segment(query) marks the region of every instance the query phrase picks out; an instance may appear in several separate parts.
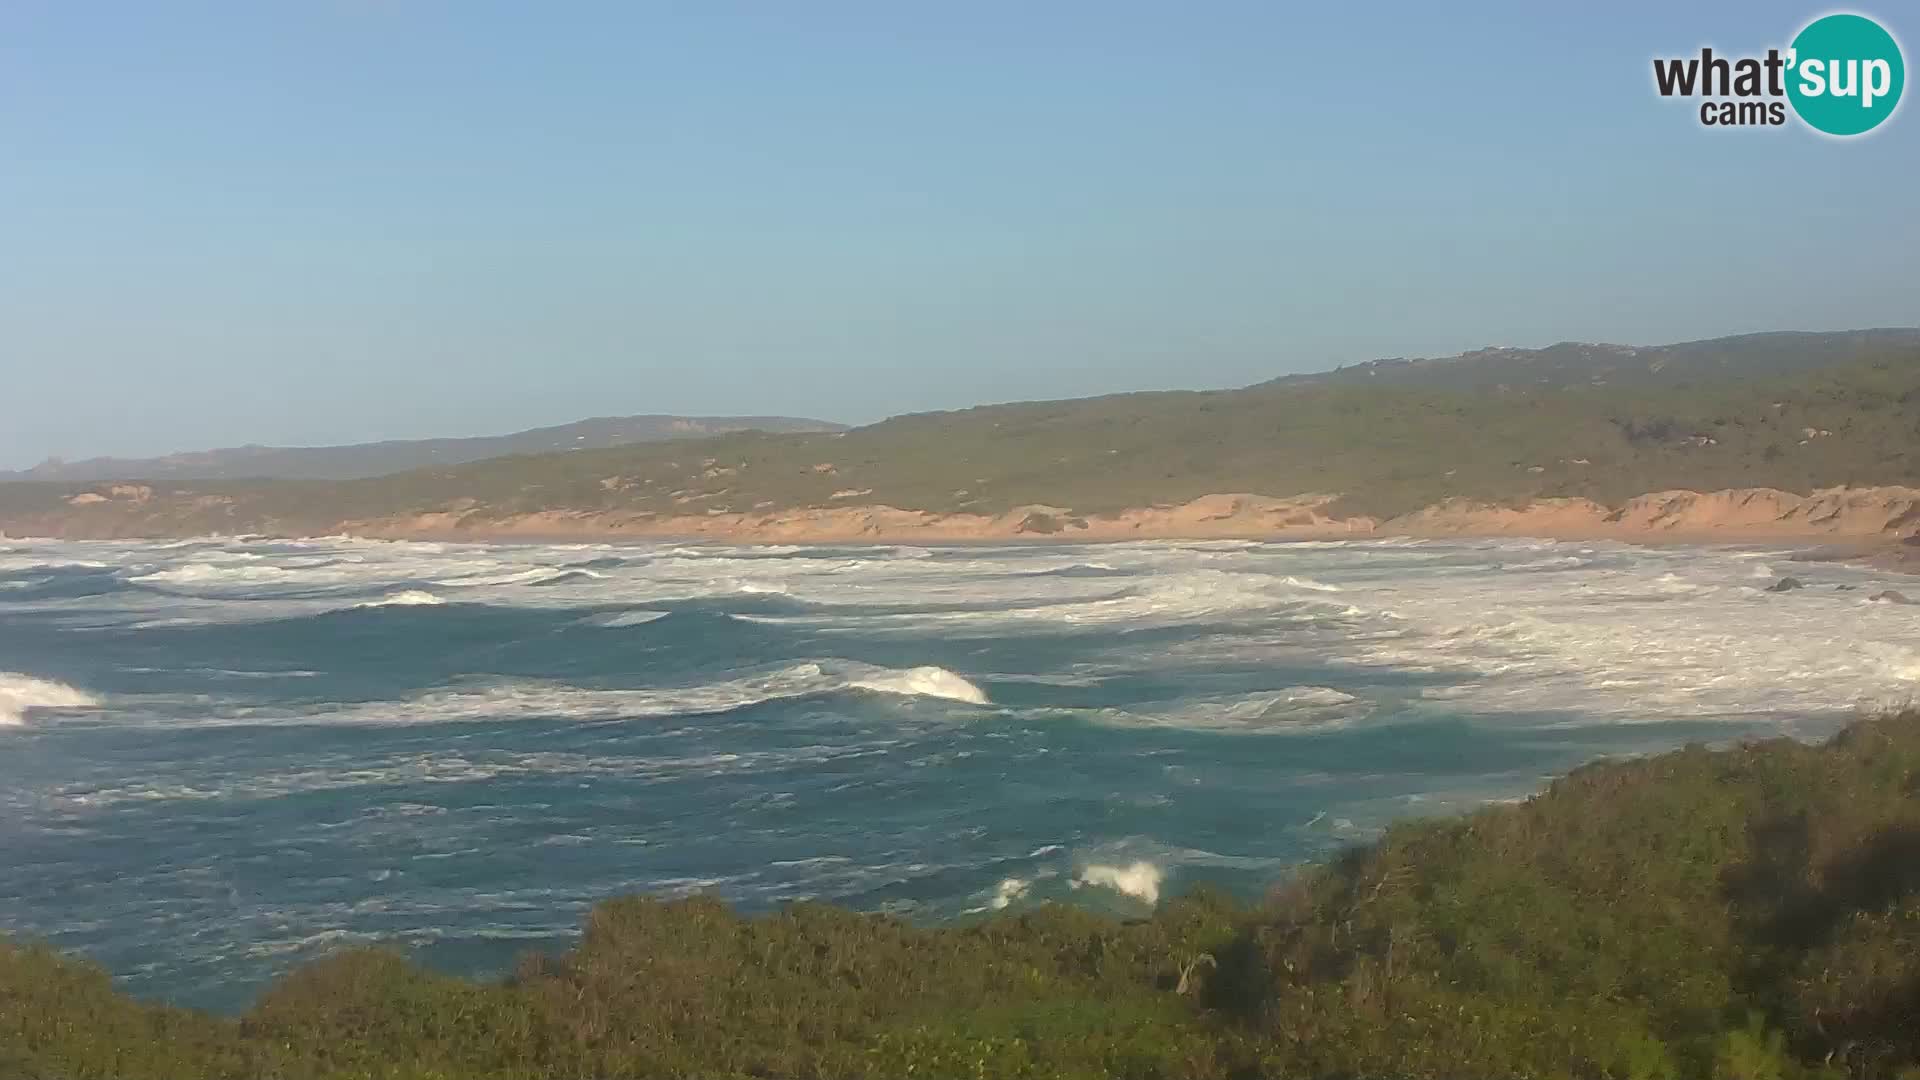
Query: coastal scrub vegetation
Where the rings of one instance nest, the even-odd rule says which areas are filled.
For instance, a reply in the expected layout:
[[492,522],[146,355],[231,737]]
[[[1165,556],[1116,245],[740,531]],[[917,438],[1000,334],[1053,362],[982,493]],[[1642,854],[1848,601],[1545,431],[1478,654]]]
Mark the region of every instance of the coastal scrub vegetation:
[[101,496],[97,485],[0,484],[0,527],[81,535],[327,532],[352,522],[446,512],[471,528],[516,515],[544,512],[673,517],[878,504],[914,510],[992,514],[1042,503],[1088,514],[1180,503],[1211,493],[1341,494],[1336,512],[1388,517],[1454,498],[1500,503],[1576,495],[1612,505],[1654,490],[1772,487],[1803,494],[1819,487],[1920,483],[1920,339],[1913,331],[1827,335],[1765,335],[1649,350],[1578,346],[1496,351],[1422,363],[1382,362],[1227,391],[1142,393],[908,415],[839,434],[744,433],[567,453],[518,456],[348,481],[276,480],[133,484]]
[[805,903],[746,918],[715,899],[612,899],[594,910],[576,947],[560,955],[530,955],[498,983],[439,975],[382,949],[342,952],[288,974],[237,1019],[138,1002],[116,992],[104,971],[27,943],[0,944],[0,1076],[40,1079],[161,1078],[910,1077],[1515,1077],[1755,1080],[1920,1078],[1920,710],[1860,720],[1822,746],[1779,740],[1583,766],[1524,803],[1492,806],[1460,819],[1410,821],[1246,905],[1205,889],[1164,903],[1151,918],[1123,921],[1053,904],[941,928]]

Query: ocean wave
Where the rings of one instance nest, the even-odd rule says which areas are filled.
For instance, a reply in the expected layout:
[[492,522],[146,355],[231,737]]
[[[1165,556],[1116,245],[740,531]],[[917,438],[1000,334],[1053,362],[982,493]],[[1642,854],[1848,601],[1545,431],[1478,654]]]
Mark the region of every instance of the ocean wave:
[[36,555],[0,558],[0,573],[11,574],[17,573],[80,569],[109,569],[109,564],[92,560],[59,558]]
[[395,583],[405,578],[404,567],[366,561],[356,553],[306,554],[277,553],[273,562],[255,552],[203,552],[195,552],[192,561],[156,569],[149,566],[136,566],[122,572],[121,579],[128,584],[168,595],[220,600],[279,599],[301,594],[310,595],[357,587],[378,586],[383,578]]
[[441,587],[458,588],[526,584],[553,578],[559,569],[547,565],[516,570],[504,571],[489,569],[481,569],[471,573],[436,579],[430,583]]
[[225,679],[263,679],[310,678],[319,676],[319,671],[303,669],[266,670],[213,668],[204,666],[184,668],[164,668],[141,666],[130,666],[119,669],[125,672],[136,674],[189,674],[201,677]]
[[[1891,677],[1902,682],[1920,682],[1920,648],[1908,648],[1877,642],[1863,643],[1863,652]],[[1889,694],[1884,703],[1894,707],[1900,707],[1911,703],[1910,695]]]
[[1276,703],[1301,706],[1335,706],[1353,703],[1357,698],[1353,695],[1330,687],[1310,686],[1298,686],[1288,688],[1275,695]]
[[[1284,657],[1302,661],[1300,680],[1347,685],[1340,673],[1372,668],[1420,678],[1408,696],[1443,693],[1472,713],[1568,713],[1649,719],[1837,711],[1913,693],[1913,663],[1867,653],[1867,642],[1920,650],[1920,631],[1903,610],[1859,602],[1890,580],[1858,566],[1795,565],[1813,589],[1761,595],[1779,550],[1653,549],[1510,538],[1484,541],[1173,544],[1153,542],[1047,549],[682,546],[622,545],[618,550],[334,540],[275,542],[198,539],[175,546],[120,542],[42,543],[5,550],[7,565],[71,566],[57,583],[0,591],[9,615],[57,620],[62,629],[115,632],[303,617],[416,592],[513,608],[580,608],[585,626],[633,627],[682,602],[719,617],[802,629],[988,639],[1156,631],[1154,648],[1181,664],[1256,664]],[[1366,705],[1292,697],[1283,688],[1227,704],[1175,700],[1166,707],[1124,700],[1102,722],[1299,731],[1349,718]],[[885,692],[904,676],[834,671],[821,680],[831,688]],[[1061,673],[1042,665],[1005,681],[1054,682]],[[563,578],[572,584],[544,592],[516,587]],[[1104,661],[1129,651],[1118,639],[1095,658]],[[950,700],[973,701],[969,691],[953,687]],[[989,670],[1023,665],[991,660]]]
[[[372,757],[344,756],[298,768],[176,780],[128,779],[116,783],[70,782],[47,790],[47,797],[76,808],[103,809],[123,804],[271,799],[301,794],[375,788],[425,789],[442,785],[487,784],[506,779],[531,778],[585,780],[650,781],[698,780],[807,767],[873,755],[885,749],[885,741],[833,746],[822,745],[743,752],[712,752],[654,756],[549,751],[527,752],[459,752],[447,749]],[[446,807],[421,803],[394,803],[377,812],[408,818],[448,814]]]
[[[1607,569],[1584,567],[1572,574],[1518,575],[1437,578],[1394,582],[1393,606],[1401,633],[1333,641],[1329,658],[1335,663],[1454,678],[1457,686],[1424,688],[1421,695],[1482,713],[1564,713],[1611,722],[1656,723],[1682,718],[1747,721],[1756,716],[1837,715],[1912,693],[1911,669],[1874,650],[1920,648],[1920,629],[1911,620],[1862,609],[1855,597],[1873,585],[1872,571],[1837,567],[1806,571],[1858,586],[1853,592],[1815,587],[1782,595],[1764,595],[1751,587],[1754,560],[1712,549],[1612,552]],[[1768,607],[1762,619],[1751,609],[1762,602]]]
[[172,722],[180,726],[375,725],[379,726],[548,719],[591,722],[720,714],[768,702],[854,690],[988,705],[986,693],[961,675],[937,666],[896,669],[844,660],[824,659],[761,670],[734,678],[676,687],[596,688],[530,679],[505,680],[476,686],[437,689],[406,698],[335,704],[297,711],[253,706],[206,710],[192,719]]
[[820,613],[803,620],[822,625],[856,625],[945,626],[991,632],[1017,625],[1022,631],[1247,620],[1303,605],[1322,605],[1330,601],[1300,596],[1297,588],[1280,591],[1270,588],[1279,583],[1270,576],[1242,571],[1207,568],[1149,572],[1124,583],[1107,578],[1053,578],[1051,588],[1039,592],[1032,577],[997,575],[1000,579],[959,577],[948,585],[903,587],[902,592],[921,598],[923,605],[913,610],[849,611],[853,606],[872,607],[872,593],[849,593],[842,587],[823,593],[790,589],[793,598],[818,608]]
[[1096,723],[1123,728],[1167,728],[1197,732],[1252,734],[1309,734],[1344,727],[1367,715],[1375,706],[1358,696],[1331,687],[1319,686],[1290,686],[1275,690],[1250,693],[1230,700],[1188,700],[1157,709],[1147,706],[1101,708],[1092,714]]
[[395,606],[436,606],[446,604],[445,600],[439,596],[426,590],[408,589],[391,593],[378,599],[354,604],[351,608],[362,609]]
[[1009,877],[1000,881],[986,907],[991,910],[1003,910],[1014,902],[1024,898],[1031,890],[1032,882],[1029,878]]
[[1165,872],[1154,863],[1144,860],[1137,860],[1121,865],[1089,863],[1079,868],[1072,880],[1075,887],[1087,886],[1108,888],[1149,905],[1157,904]]
[[192,562],[185,565],[128,576],[128,582],[152,585],[204,585],[241,586],[282,582],[296,576],[296,572],[279,566],[267,564],[243,563],[239,565],[220,565],[210,562]]
[[601,570],[618,568],[637,563],[645,564],[645,558],[636,559],[619,556],[606,556],[595,558],[576,564],[577,569]]
[[996,672],[991,677],[993,681],[1052,687],[1090,689],[1096,688],[1117,675],[1126,673],[1121,669],[1089,669],[1044,673]]
[[1577,569],[1592,565],[1595,560],[1581,555],[1568,555],[1542,558],[1506,564],[1502,568],[1509,571]]
[[532,580],[525,583],[532,587],[543,587],[603,580],[607,575],[594,570],[581,567],[573,567],[549,576]]
[[[569,888],[566,904],[618,890],[711,888],[755,909],[803,895],[933,919],[1061,901],[1132,917],[1200,880],[1256,887],[1304,859],[1365,839],[1406,812],[1450,812],[1521,791],[1578,757],[1716,737],[1709,721],[1741,716],[1745,730],[1817,734],[1832,711],[1920,690],[1920,626],[1910,608],[1866,602],[1879,589],[1913,587],[1872,568],[1719,551],[1441,541],[1185,550],[1145,545],[939,548],[932,557],[892,557],[875,549],[690,549],[675,558],[652,546],[568,555],[542,545],[258,544],[231,561],[202,546],[49,544],[6,557],[100,562],[58,575],[110,578],[111,595],[0,593],[0,621],[20,650],[11,665],[99,689],[104,710],[36,689],[5,704],[15,751],[58,738],[61,754],[0,754],[16,770],[0,787],[0,817],[38,837],[88,836],[72,860],[16,867],[0,892],[40,883],[79,899],[22,931],[73,935],[77,944],[124,956],[185,933],[207,978],[242,986],[271,972],[226,950],[339,928],[383,938],[519,924],[477,890],[524,887],[525,920],[571,927],[534,888]],[[467,623],[475,633],[354,640],[408,614],[321,615],[411,589],[488,606],[411,613],[424,623]],[[206,854],[242,850],[263,868],[239,908],[205,878]],[[510,850],[545,835],[555,844],[526,859],[461,860],[414,857]],[[582,567],[608,576],[548,590],[522,586]],[[188,567],[199,581],[129,585],[124,577]],[[941,663],[992,707],[932,673],[916,677],[914,663]],[[1810,588],[1762,596],[1771,566]],[[180,967],[140,974],[142,988],[181,986]],[[167,620],[204,629],[142,633],[126,625]],[[782,584],[789,597],[739,594],[739,583]],[[154,903],[175,904],[183,917],[161,926],[147,918]],[[1260,811],[1226,822],[1217,808],[1234,798]],[[288,727],[235,733],[168,731],[214,725]],[[779,631],[723,621],[774,617]],[[1588,556],[1592,566],[1522,567]]]
[[1019,576],[1035,578],[1093,578],[1133,576],[1135,572],[1118,568],[1102,562],[1081,562],[1066,566],[1027,572]]
[[666,549],[662,554],[671,557],[714,560],[749,559],[790,561],[859,559],[868,561],[925,559],[935,556],[934,550],[920,547],[887,545],[795,545],[791,544],[731,545],[690,547],[684,546]]
[[0,727],[22,726],[29,710],[97,707],[98,700],[86,692],[63,683],[12,672],[0,672]]
[[985,692],[971,682],[949,670],[935,666],[923,666],[900,671],[880,669],[878,673],[847,680],[850,688],[893,694],[934,697],[980,705],[990,704]]
[[506,682],[480,688],[431,691],[402,701],[369,702],[301,719],[324,723],[414,724],[551,718],[578,721],[639,719],[727,712],[768,701],[822,692],[833,686],[816,664],[801,664],[751,676],[677,688],[597,689],[529,680]]
[[604,612],[589,616],[581,620],[584,624],[605,628],[618,628],[644,625],[668,617],[673,612],[658,610],[641,609],[637,610],[614,612]]
[[1306,578],[1287,574],[1279,579],[1280,584],[1293,588],[1316,592],[1325,592],[1329,593],[1342,591],[1342,587]]

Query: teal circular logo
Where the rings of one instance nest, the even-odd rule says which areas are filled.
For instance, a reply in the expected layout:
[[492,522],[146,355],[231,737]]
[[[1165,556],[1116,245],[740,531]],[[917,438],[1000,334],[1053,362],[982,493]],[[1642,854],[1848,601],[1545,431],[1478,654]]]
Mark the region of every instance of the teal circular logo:
[[1853,136],[1869,132],[1891,116],[1899,102],[1904,84],[1904,60],[1898,44],[1889,32],[1873,20],[1856,14],[1831,14],[1809,23],[1794,39],[1789,50],[1787,95],[1800,119],[1820,132],[1835,136]]

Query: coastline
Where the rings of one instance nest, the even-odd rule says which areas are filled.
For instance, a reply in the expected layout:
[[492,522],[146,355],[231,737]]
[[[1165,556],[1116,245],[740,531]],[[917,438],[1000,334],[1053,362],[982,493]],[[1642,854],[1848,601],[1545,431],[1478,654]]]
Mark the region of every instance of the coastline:
[[[933,927],[825,903],[750,915],[713,896],[611,896],[594,903],[567,948],[524,953],[510,980],[437,973],[429,958],[371,945],[341,948],[288,969],[236,1016],[175,1007],[129,994],[84,957],[0,935],[0,994],[18,1003],[1,1056],[14,1076],[127,1075],[126,1062],[156,1061],[175,1075],[237,1080],[261,1076],[407,1075],[1106,1075],[1116,1059],[1155,1075],[1196,1076],[1498,1075],[1608,1074],[1626,1047],[1667,1075],[1710,1075],[1713,1055],[1757,1033],[1772,1045],[1769,1075],[1808,1075],[1842,1057],[1857,1076],[1885,1076],[1917,1057],[1899,974],[1912,970],[1914,896],[1899,895],[1884,914],[1842,908],[1846,938],[1794,938],[1810,877],[1823,865],[1895,874],[1903,850],[1886,844],[1915,828],[1907,782],[1920,762],[1920,715],[1909,710],[1862,718],[1815,746],[1781,739],[1593,762],[1554,778],[1529,799],[1397,823],[1373,840],[1299,865],[1257,904],[1204,888],[1157,898],[1145,917],[1117,918],[1049,904],[983,912],[977,921]],[[1813,839],[1778,859],[1755,859],[1751,842],[1785,817]],[[1384,985],[1397,994],[1405,1019],[1353,1016],[1355,999]],[[1838,995],[1864,1002],[1831,1028],[1803,1022]],[[1780,1001],[1777,1023],[1814,1041],[1798,1060],[1760,1009]],[[1315,1037],[1291,1038],[1284,1027],[1233,1025],[1271,1014],[1299,1019]],[[659,985],[658,1009],[634,1009],[634,985]],[[1244,975],[1195,956],[1248,956]],[[1486,979],[1488,956],[1527,977]],[[1381,942],[1400,942],[1400,968],[1388,968]],[[1462,1041],[1462,1016],[1486,1034]]]
[[390,540],[490,542],[562,542],[641,540],[759,544],[820,543],[1087,543],[1157,540],[1325,541],[1350,539],[1524,537],[1569,541],[1608,540],[1648,545],[1777,544],[1810,546],[1803,558],[1861,560],[1907,572],[1920,571],[1920,489],[1902,487],[1826,488],[1804,495],[1768,488],[1653,492],[1613,507],[1583,498],[1548,498],[1507,505],[1455,498],[1406,514],[1383,518],[1338,513],[1339,495],[1309,493],[1281,498],[1248,493],[1209,494],[1179,505],[1140,507],[1109,514],[1081,514],[1068,507],[1030,503],[998,514],[946,513],[870,505],[697,515],[669,515],[613,510],[551,510],[494,517],[484,507],[338,521],[307,529],[266,521],[209,522],[197,515],[168,514],[168,501],[124,486],[77,498],[62,512],[0,518],[0,536],[17,539],[168,539],[204,535],[255,535],[287,539],[335,536]]

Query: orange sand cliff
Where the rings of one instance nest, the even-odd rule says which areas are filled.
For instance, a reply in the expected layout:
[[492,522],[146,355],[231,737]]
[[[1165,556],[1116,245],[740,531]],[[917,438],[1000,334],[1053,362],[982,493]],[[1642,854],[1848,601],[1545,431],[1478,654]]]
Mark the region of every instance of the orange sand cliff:
[[1551,538],[1691,542],[1789,541],[1878,542],[1899,540],[1920,531],[1920,490],[1898,487],[1825,489],[1806,496],[1762,488],[1710,492],[1666,491],[1639,496],[1616,508],[1584,499],[1542,499],[1511,507],[1456,499],[1397,517],[1334,516],[1328,511],[1336,495],[1303,495],[1281,498],[1249,494],[1211,494],[1181,505],[1137,508],[1110,515],[1079,515],[1067,508],[1032,504],[996,515],[905,510],[884,505],[698,515],[663,515],[552,511],[488,520],[471,512],[431,514],[340,523],[339,532],[389,538],[468,536],[473,538],[666,537],[742,542],[851,541],[904,542],[1014,540],[1107,541],[1134,539],[1318,539],[1399,536],[1531,535]]
[[[1920,534],[1920,490],[1902,487],[1828,488],[1805,496],[1763,487],[1710,492],[1666,491],[1638,496],[1615,508],[1580,498],[1539,499],[1507,506],[1455,498],[1396,518],[1335,515],[1336,495],[1316,494],[1276,497],[1242,493],[1206,495],[1181,505],[1142,507],[1105,515],[1083,515],[1064,507],[1028,504],[1000,514],[942,513],[872,505],[727,513],[665,515],[616,511],[550,511],[498,517],[479,508],[337,522],[305,532],[396,539],[532,540],[543,539],[673,538],[746,543],[818,542],[1113,541],[1136,539],[1309,539],[1518,535],[1565,539],[1612,539],[1641,542],[1808,542],[1886,546]],[[0,530],[14,536],[111,537],[176,536],[187,526],[170,522],[149,492],[121,486],[71,498],[66,511],[0,520]],[[237,521],[223,532],[283,533],[271,523]]]

